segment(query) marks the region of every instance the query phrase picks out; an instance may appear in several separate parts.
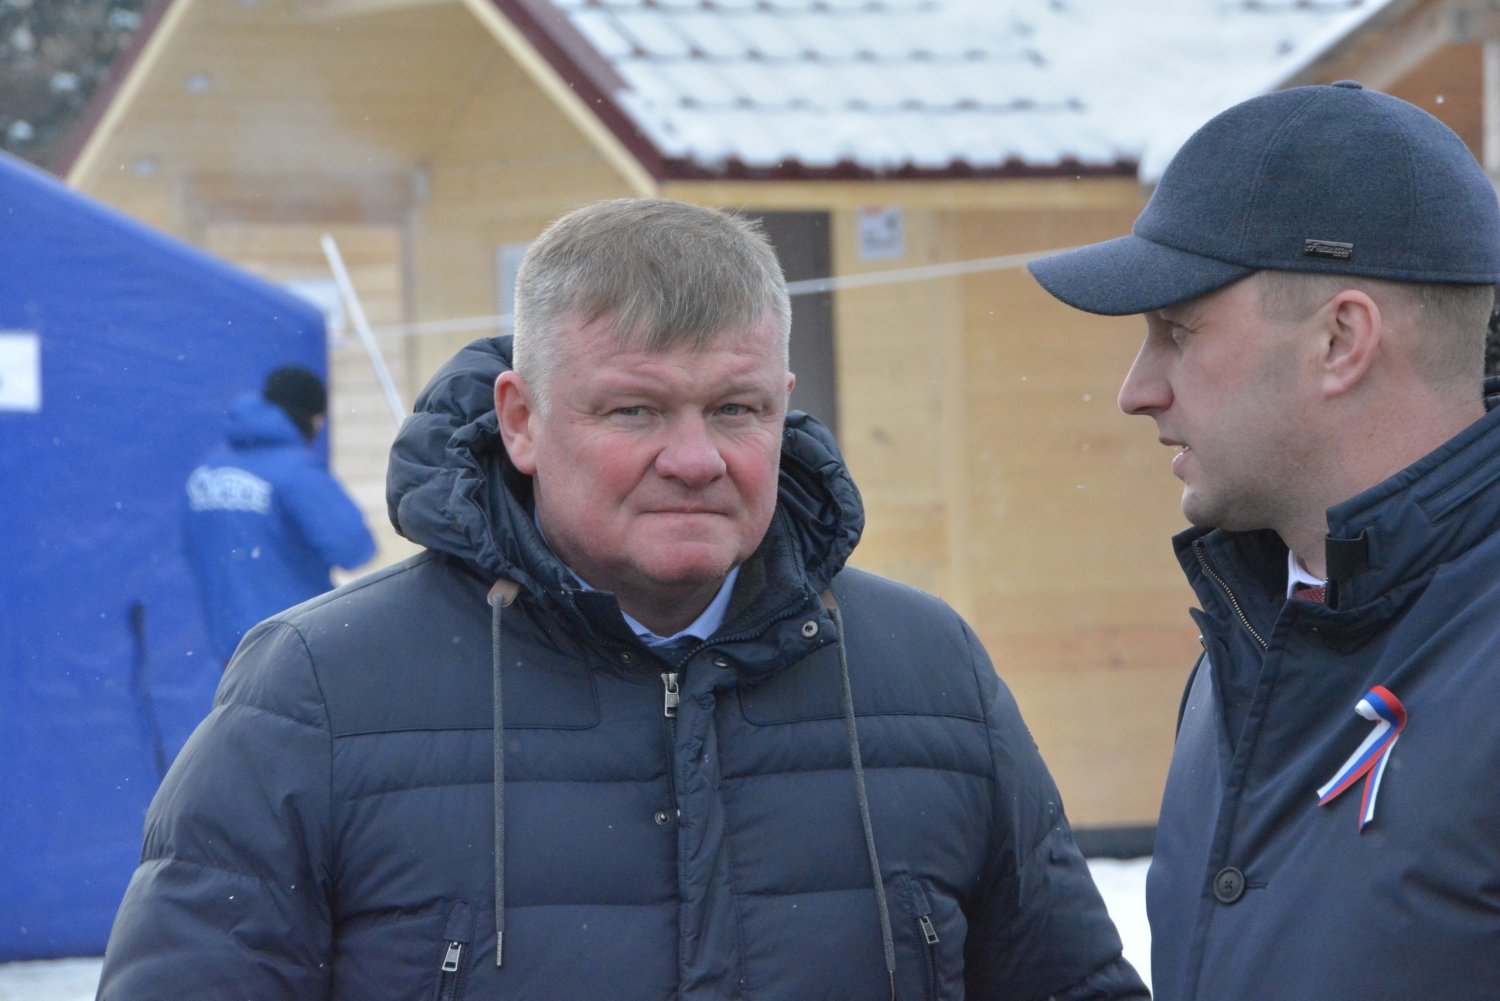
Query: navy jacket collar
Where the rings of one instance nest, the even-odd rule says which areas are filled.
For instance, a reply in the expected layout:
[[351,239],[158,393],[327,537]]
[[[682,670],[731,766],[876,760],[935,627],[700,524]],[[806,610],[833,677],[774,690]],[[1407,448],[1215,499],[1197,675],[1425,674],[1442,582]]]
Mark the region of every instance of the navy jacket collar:
[[[1384,619],[1407,602],[1439,566],[1457,557],[1500,528],[1500,490],[1491,489],[1500,479],[1500,409],[1493,409],[1466,429],[1399,473],[1329,510],[1330,613],[1358,613],[1344,624],[1357,627],[1357,619]],[[1218,585],[1206,577],[1199,554],[1200,550],[1225,578],[1238,600],[1270,610],[1281,605],[1277,589],[1284,589],[1285,544],[1271,531],[1237,533],[1193,527],[1173,538],[1178,558],[1204,602]]]

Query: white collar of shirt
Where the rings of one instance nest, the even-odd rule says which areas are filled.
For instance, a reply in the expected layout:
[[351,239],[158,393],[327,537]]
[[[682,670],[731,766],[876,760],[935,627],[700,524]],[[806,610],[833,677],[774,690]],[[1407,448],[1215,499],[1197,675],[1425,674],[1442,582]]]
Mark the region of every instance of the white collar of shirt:
[[1326,580],[1314,577],[1303,568],[1300,562],[1289,549],[1288,554],[1288,580],[1286,592],[1286,597],[1290,599],[1295,589],[1306,586],[1317,587],[1325,586]]
[[[683,629],[666,637],[658,635],[622,609],[621,613],[625,621],[640,640],[648,647],[660,647],[684,637],[690,637],[705,640],[712,636],[723,623],[739,570],[737,565],[728,574],[714,598],[697,618]],[[597,591],[564,563],[565,567],[581,587],[587,591]],[[534,510],[532,519],[545,542],[545,535]]]

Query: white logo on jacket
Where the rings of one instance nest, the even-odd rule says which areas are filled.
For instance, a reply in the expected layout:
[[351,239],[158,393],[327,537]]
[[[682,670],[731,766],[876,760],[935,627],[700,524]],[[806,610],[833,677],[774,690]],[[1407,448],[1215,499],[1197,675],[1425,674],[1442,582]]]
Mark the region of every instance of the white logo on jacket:
[[187,485],[190,507],[195,511],[222,510],[267,514],[271,508],[272,485],[248,472],[234,467],[213,467],[201,466],[193,471]]

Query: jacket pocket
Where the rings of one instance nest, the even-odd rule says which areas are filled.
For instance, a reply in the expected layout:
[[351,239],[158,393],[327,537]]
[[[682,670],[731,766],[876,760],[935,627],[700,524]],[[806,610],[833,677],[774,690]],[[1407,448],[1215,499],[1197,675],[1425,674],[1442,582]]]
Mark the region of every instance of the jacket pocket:
[[472,962],[471,949],[474,927],[474,919],[472,910],[467,903],[461,901],[453,903],[446,920],[443,941],[440,949],[434,950],[434,958],[437,969],[436,987],[432,997],[437,1001],[459,1001],[463,998]]
[[[895,935],[898,945],[898,975],[903,985],[902,997],[920,997],[926,1001],[938,1001],[949,996],[958,996],[947,990],[948,985],[962,982],[962,952],[966,928],[957,904],[940,894],[930,893],[920,880],[902,874],[898,889],[904,927],[896,929]],[[904,963],[911,969],[909,975],[902,967]],[[899,947],[904,943],[910,943],[905,949]]]

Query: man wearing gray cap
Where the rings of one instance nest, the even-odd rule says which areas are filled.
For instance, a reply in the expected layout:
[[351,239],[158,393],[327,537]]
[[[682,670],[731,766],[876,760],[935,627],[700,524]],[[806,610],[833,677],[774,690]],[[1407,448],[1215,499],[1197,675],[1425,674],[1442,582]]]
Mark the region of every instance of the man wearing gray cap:
[[1089,313],[1146,315],[1147,336],[1119,394],[1122,410],[1151,417],[1183,488],[1182,509],[1191,525],[1173,544],[1201,604],[1194,616],[1205,648],[1187,684],[1147,888],[1157,998],[1494,998],[1500,983],[1500,653],[1500,414],[1487,410],[1482,387],[1485,330],[1500,273],[1500,210],[1490,181],[1459,138],[1429,114],[1389,96],[1343,83],[1282,91],[1235,105],[1200,128],[1173,159],[1131,235],[1033,262],[1031,272],[1052,295]]

